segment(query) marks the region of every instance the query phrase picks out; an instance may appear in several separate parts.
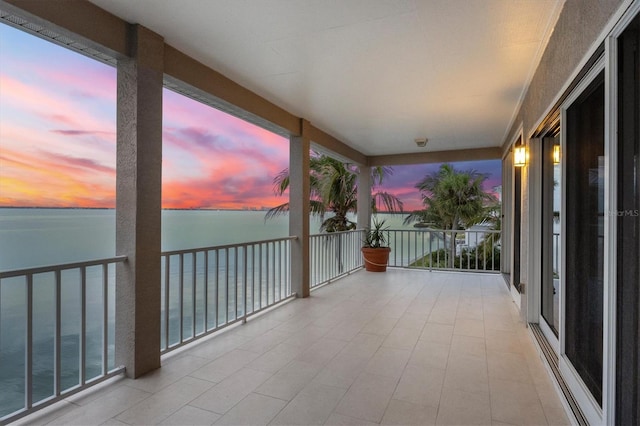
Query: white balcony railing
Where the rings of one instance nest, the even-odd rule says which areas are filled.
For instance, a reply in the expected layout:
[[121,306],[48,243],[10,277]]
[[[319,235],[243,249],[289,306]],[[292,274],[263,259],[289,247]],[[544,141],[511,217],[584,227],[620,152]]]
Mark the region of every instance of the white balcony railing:
[[364,236],[364,230],[349,231],[310,235],[310,285],[312,289],[363,267],[363,263],[360,250]]
[[245,321],[250,316],[294,296],[291,291],[290,260],[291,242],[296,236],[277,239],[220,246],[173,251],[162,253],[161,316],[161,352],[165,353],[221,329],[238,321]]
[[[0,272],[0,321],[5,324],[0,332],[0,422],[11,422],[123,371],[115,362],[115,265],[126,260],[125,255],[101,260]],[[262,241],[164,252],[161,256],[161,353],[165,353],[212,333],[295,296],[291,290],[291,242],[296,236]],[[389,266],[468,271],[500,271],[500,231],[449,231],[420,229],[420,230],[386,230],[389,245],[392,249]],[[364,230],[310,235],[310,286],[314,288],[362,268],[363,262],[360,250],[364,236]]]
[[417,230],[390,230],[386,231],[388,243],[392,250],[390,254],[389,267],[406,267],[445,270],[484,272],[500,272],[500,231],[494,230],[456,230],[415,229]]
[[8,423],[122,372],[124,368],[114,365],[115,347],[115,297],[114,288],[116,263],[126,261],[125,255],[112,258],[50,266],[0,272],[0,323],[4,323],[0,337],[0,424]]

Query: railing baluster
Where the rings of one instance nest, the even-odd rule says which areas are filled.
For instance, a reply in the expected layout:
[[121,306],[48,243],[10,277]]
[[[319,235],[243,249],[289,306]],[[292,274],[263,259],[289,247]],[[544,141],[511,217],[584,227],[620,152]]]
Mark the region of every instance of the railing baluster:
[[229,295],[229,248],[225,248],[225,297],[226,301],[225,306],[225,323],[229,323],[229,302],[230,304]]
[[169,309],[170,305],[169,303],[170,293],[169,289],[170,281],[170,262],[171,256],[167,255],[165,257],[165,287],[164,289],[165,293],[164,308],[165,319],[164,317],[165,325],[165,348],[169,348],[170,344],[169,336],[170,336],[169,329],[170,331],[169,319],[170,321]]
[[209,294],[209,271],[208,267],[209,261],[209,256],[208,258],[209,251],[205,249],[204,254],[204,287],[203,291],[204,303],[203,328],[203,332],[205,333],[209,330],[208,326],[209,300],[208,302]]
[[86,279],[86,267],[81,267],[81,286],[80,291],[81,313],[81,318],[79,342],[80,352],[80,383],[83,387],[86,382],[86,288],[87,284]]
[[217,328],[219,324],[219,310],[220,306],[219,301],[219,250],[215,250],[215,289],[214,287],[215,295],[215,328]]
[[25,405],[27,409],[31,409],[33,404],[33,341],[33,274],[28,274],[26,284],[27,288],[26,295],[27,310],[26,315],[27,320],[25,350],[26,350],[25,357]]
[[248,246],[245,245],[243,248],[243,265],[244,269],[243,278],[243,298],[244,302],[243,313],[243,322],[247,323],[246,322],[247,314],[247,274],[248,270],[247,265],[247,258],[248,260],[247,252]]
[[192,294],[192,337],[196,337],[196,293],[197,289],[196,268],[197,263],[196,260],[196,253],[192,253],[192,284],[191,288]]
[[104,263],[102,266],[102,272],[103,276],[102,285],[103,309],[103,324],[102,359],[102,367],[101,374],[106,376],[108,368],[108,299],[108,264]]
[[184,257],[184,253],[179,254],[179,341],[181,344],[184,340],[183,338],[184,316]]
[[55,396],[59,396],[61,393],[61,272],[59,269],[55,271],[55,308],[56,316],[55,320],[54,357],[54,388]]

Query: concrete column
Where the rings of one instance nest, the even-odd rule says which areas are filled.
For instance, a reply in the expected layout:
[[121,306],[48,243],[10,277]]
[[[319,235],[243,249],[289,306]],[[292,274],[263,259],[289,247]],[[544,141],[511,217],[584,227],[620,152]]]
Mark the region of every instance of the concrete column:
[[310,185],[310,157],[309,153],[310,147],[310,140],[303,136],[291,136],[290,141],[290,160],[289,173],[290,177],[289,196],[289,224],[290,234],[299,237],[291,243],[291,275],[292,291],[297,293],[297,297],[308,297],[310,293],[309,243]]
[[357,229],[370,228],[371,212],[371,168],[367,166],[360,166],[360,172],[358,176],[358,192],[357,207],[358,211],[357,216]]
[[141,26],[130,26],[129,39],[130,57],[118,60],[117,85],[117,161],[116,206],[116,250],[118,255],[127,255],[128,261],[118,266],[116,276],[116,365],[125,365],[127,377],[136,378],[151,370],[160,367],[161,231],[162,116],[163,62],[164,41],[160,36]]

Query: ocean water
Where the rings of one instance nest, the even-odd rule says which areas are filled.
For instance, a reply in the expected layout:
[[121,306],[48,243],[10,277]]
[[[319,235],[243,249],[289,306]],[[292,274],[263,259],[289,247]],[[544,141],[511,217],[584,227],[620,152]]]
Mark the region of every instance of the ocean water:
[[[0,209],[0,271],[84,261],[115,256],[115,211],[91,209]],[[280,238],[288,235],[288,216],[282,216],[266,221],[264,211],[166,210],[162,213],[162,251],[177,250]],[[3,280],[0,290],[0,417],[22,408],[24,403],[24,382],[26,327],[26,286],[22,278]],[[43,400],[53,394],[55,305],[54,301],[53,274],[34,275],[33,371],[33,401]],[[77,270],[62,272],[61,303],[61,389],[70,389],[79,382],[80,327],[80,276]],[[87,353],[85,371],[87,379],[101,374],[102,358],[103,297],[101,267],[87,269]],[[113,368],[114,328],[114,282],[111,278],[108,288],[108,367]],[[402,217],[385,215],[389,226],[395,229],[402,228]],[[178,308],[170,310],[171,337],[176,335]],[[311,218],[311,234],[319,232],[320,220]],[[113,267],[109,275],[113,277]]]

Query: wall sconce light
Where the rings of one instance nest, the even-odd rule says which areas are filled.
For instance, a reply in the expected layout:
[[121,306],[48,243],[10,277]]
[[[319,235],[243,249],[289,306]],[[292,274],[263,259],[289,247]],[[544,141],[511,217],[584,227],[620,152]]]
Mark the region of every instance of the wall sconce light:
[[514,148],[514,166],[519,167],[525,166],[527,164],[528,160],[528,153],[526,147],[527,146],[521,145]]
[[554,145],[553,148],[553,164],[556,165],[560,164],[560,145]]

